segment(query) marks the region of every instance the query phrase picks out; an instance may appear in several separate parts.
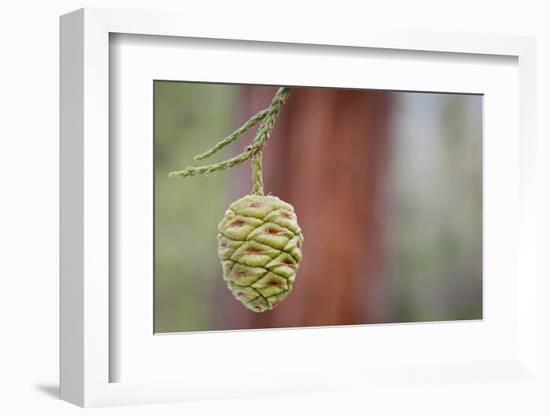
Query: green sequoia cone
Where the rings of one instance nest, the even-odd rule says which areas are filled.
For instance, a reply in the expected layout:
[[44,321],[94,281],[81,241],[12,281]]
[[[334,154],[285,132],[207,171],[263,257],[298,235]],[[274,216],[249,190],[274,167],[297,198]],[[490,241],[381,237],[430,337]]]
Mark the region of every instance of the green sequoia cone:
[[223,270],[223,277],[233,295],[249,309],[255,312],[262,312],[272,309],[289,295],[292,289],[302,255],[303,237],[293,206],[274,196],[254,195],[247,195],[231,204],[218,227],[218,251]]
[[276,305],[286,298],[292,289],[302,255],[303,236],[292,206],[273,196],[264,196],[263,184],[262,151],[273,129],[278,116],[291,91],[291,87],[280,87],[274,96],[269,107],[258,112],[235,131],[208,150],[195,157],[196,161],[208,158],[242,136],[254,126],[259,125],[254,140],[242,153],[218,163],[201,166],[189,166],[183,170],[170,172],[169,177],[187,177],[229,169],[249,160],[252,160],[252,195],[248,195],[234,202],[226,212],[218,227],[218,251],[222,264],[224,279],[233,295],[249,309],[255,312],[262,312],[273,309]]

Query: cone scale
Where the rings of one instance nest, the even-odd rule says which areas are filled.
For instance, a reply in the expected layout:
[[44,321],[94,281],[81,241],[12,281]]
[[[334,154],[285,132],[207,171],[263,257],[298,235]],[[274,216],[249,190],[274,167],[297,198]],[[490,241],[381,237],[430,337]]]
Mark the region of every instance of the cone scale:
[[292,290],[302,256],[303,234],[298,224],[294,208],[289,204],[274,196],[248,195],[231,204],[218,226],[218,251],[223,271],[223,278],[234,297],[250,310],[256,312],[264,312],[272,309],[288,296]]

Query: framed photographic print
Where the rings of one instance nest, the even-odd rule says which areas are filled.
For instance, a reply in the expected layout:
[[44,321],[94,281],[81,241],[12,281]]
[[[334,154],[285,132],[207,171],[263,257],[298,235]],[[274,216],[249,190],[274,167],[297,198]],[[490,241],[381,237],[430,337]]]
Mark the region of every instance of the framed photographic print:
[[369,32],[354,37],[312,32],[305,38],[293,29],[281,34],[272,23],[253,29],[246,35],[232,33],[230,26],[205,27],[187,17],[156,13],[85,9],[61,17],[61,242],[61,397],[83,407],[319,391],[441,381],[528,380],[535,374],[535,333],[534,212],[531,182],[534,100],[534,41],[529,38],[477,34]]

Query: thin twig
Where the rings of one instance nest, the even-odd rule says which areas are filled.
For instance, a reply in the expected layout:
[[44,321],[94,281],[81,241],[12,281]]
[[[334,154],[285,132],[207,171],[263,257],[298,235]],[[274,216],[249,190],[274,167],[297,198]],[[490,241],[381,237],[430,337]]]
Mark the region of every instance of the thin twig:
[[210,149],[194,157],[194,160],[202,160],[214,154],[240,137],[249,130],[265,118],[265,117],[269,112],[269,107],[259,112],[253,116],[244,124],[236,130],[230,135],[223,139]]
[[259,147],[248,146],[246,151],[230,159],[214,164],[196,167],[188,167],[183,170],[179,171],[174,171],[169,173],[169,177],[178,177],[176,176],[185,177],[194,176],[200,174],[208,174],[213,172],[230,168],[238,165],[248,160],[253,157],[255,153],[259,150]]
[[170,172],[169,177],[187,177],[202,174],[208,174],[214,172],[231,168],[251,159],[259,153],[258,159],[253,165],[253,188],[255,193],[263,194],[261,151],[270,135],[276,120],[284,104],[290,94],[291,88],[287,87],[281,87],[275,95],[270,105],[267,109],[262,110],[252,117],[236,131],[207,151],[195,157],[196,160],[200,160],[210,156],[229,144],[234,141],[255,125],[261,122],[261,124],[252,143],[245,150],[245,151],[234,157],[219,163],[196,167],[191,166],[179,171]]

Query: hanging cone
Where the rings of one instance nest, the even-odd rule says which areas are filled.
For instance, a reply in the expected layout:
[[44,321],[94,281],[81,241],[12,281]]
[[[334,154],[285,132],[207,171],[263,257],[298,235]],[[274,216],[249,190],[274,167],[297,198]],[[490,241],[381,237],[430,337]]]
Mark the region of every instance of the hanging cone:
[[245,196],[230,205],[218,227],[218,251],[223,270],[223,277],[233,295],[249,309],[255,312],[263,312],[272,309],[289,295],[292,289],[302,255],[303,236],[292,206],[276,197],[263,195],[262,162],[262,150],[274,126],[276,120],[291,91],[290,87],[280,87],[274,97],[269,107],[258,112],[240,127],[209,150],[195,157],[198,161],[211,156],[240,137],[254,126],[259,124],[255,139],[242,153],[227,160],[214,164],[196,167],[191,166],[179,171],[169,172],[171,177],[186,177],[210,173],[231,168],[252,159],[253,194]]
[[218,227],[218,251],[223,270],[223,277],[233,295],[249,309],[255,312],[263,312],[272,309],[288,296],[293,287],[296,275],[302,256],[301,248],[304,240],[293,206],[274,196],[248,195],[231,204]]

